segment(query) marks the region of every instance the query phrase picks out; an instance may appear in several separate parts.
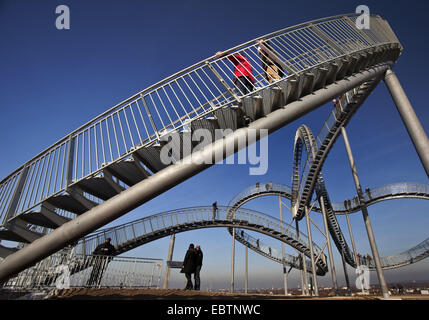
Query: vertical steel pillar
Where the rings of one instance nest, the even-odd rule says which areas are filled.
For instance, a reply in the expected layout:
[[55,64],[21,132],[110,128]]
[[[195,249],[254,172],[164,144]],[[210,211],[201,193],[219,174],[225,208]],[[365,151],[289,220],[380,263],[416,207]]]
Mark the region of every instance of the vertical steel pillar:
[[[167,261],[172,261],[174,247],[175,241],[175,234],[172,234],[170,238],[170,241],[168,254]],[[167,263],[166,268],[166,273],[165,275],[163,289],[168,289],[168,283],[170,275],[170,268]]]
[[344,272],[347,288],[347,292],[350,297],[351,295],[351,289],[348,275],[346,263],[343,250],[341,253],[342,261]]
[[[357,266],[358,266],[357,252],[356,249],[354,238],[352,231],[351,225],[347,211],[347,208],[345,212],[345,213],[348,226],[350,237],[353,249],[354,258]],[[363,278],[360,277],[361,281],[361,285],[362,291],[363,293],[365,291],[363,283]]]
[[322,195],[319,199],[320,205],[322,212],[327,243],[330,263],[331,268],[330,269],[335,295],[339,295],[335,268],[333,256],[332,248],[330,240],[330,235],[328,227],[326,211],[324,202],[323,197]]
[[428,177],[429,177],[429,140],[414,110],[395,73],[387,69],[384,80],[394,101],[399,113],[417,152]]
[[[306,294],[305,293],[304,290],[304,282],[303,271],[302,269],[300,270],[301,274],[301,287],[302,295]],[[295,219],[296,225],[297,240],[298,242],[300,238],[299,229],[298,221],[296,220]],[[298,259],[299,257],[302,264],[302,257],[298,251]]]
[[314,292],[315,296],[319,296],[318,287],[318,283],[316,271],[316,266],[314,256],[313,244],[312,239],[311,224],[310,226],[309,210],[307,206],[305,209],[306,219],[307,229],[307,233],[309,241],[310,251],[311,256],[312,276],[313,280]]
[[[285,245],[282,241],[282,262],[283,274],[284,290],[284,294],[287,295],[288,295],[287,276],[287,272],[285,262]],[[279,202],[280,218],[281,230],[282,234],[284,232],[283,225],[283,218],[282,203],[281,196],[279,196]]]
[[[303,253],[301,253],[302,269],[301,277],[302,289],[302,295],[307,295],[308,293],[308,284],[307,271],[305,258],[305,254]],[[298,236],[298,241],[299,239],[299,223],[297,219],[296,220],[296,229]]]
[[245,246],[245,279],[244,283],[245,287],[244,290],[247,295],[248,291],[248,248],[249,247]]
[[233,228],[232,233],[232,254],[231,271],[231,277],[230,292],[233,293],[234,291],[234,280],[235,262],[235,228]]
[[381,263],[372,227],[366,206],[360,182],[358,175],[356,166],[354,160],[349,141],[346,131],[344,127],[342,127],[341,130],[346,149],[348,156],[357,192],[358,198],[367,232],[369,241],[374,259],[374,262],[376,267],[377,275],[379,279],[381,290],[384,298],[389,298],[388,288],[384,277],[384,273],[382,269]]

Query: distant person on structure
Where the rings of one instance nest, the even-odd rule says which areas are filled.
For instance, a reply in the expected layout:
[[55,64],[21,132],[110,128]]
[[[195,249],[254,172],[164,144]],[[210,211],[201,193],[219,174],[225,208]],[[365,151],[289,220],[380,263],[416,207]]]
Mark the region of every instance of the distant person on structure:
[[97,246],[93,253],[92,261],[93,267],[90,277],[87,283],[87,286],[99,286],[104,272],[107,268],[109,262],[113,259],[112,256],[116,255],[116,250],[114,246],[110,243],[112,238],[107,238],[105,242]]
[[203,257],[203,253],[199,245],[197,245],[195,249],[196,255],[196,267],[194,277],[194,290],[200,290],[200,272],[202,267]]
[[220,51],[215,54],[218,58],[228,55],[228,59],[233,63],[235,67],[234,72],[235,77],[233,80],[234,84],[239,91],[241,95],[245,95],[252,92],[254,89],[254,83],[253,70],[251,65],[247,58],[241,54],[237,53],[231,54]]
[[258,41],[259,46],[258,48],[258,52],[260,56],[262,64],[262,67],[265,73],[265,77],[270,84],[277,80],[280,80],[284,75],[283,67],[271,57],[275,55],[274,51],[267,41],[262,39]]
[[216,213],[218,209],[217,206],[217,201],[215,201],[212,205],[212,220],[214,221],[216,218]]
[[372,259],[370,255],[368,254],[367,254],[366,258],[367,262],[367,264],[369,267]]
[[196,263],[197,257],[196,252],[194,248],[194,244],[191,243],[186,253],[182,266],[182,272],[186,274],[185,275],[187,280],[187,282],[186,286],[184,290],[193,290],[194,288],[191,277],[192,277],[192,273],[195,273],[196,269]]
[[366,190],[365,190],[367,194],[368,198],[368,200],[371,200],[371,193],[369,187],[366,187]]

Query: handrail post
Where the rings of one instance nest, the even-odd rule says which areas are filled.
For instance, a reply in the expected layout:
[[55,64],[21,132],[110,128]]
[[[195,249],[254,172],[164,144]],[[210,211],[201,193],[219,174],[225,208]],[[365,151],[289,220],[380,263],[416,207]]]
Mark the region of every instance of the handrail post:
[[241,101],[239,97],[235,94],[233,90],[222,77],[215,69],[209,61],[205,61],[205,63],[212,72],[220,82],[234,98],[237,102],[239,105],[241,102]]
[[3,225],[5,225],[9,219],[13,218],[18,206],[21,195],[25,186],[26,179],[28,175],[29,170],[29,166],[24,166],[21,173],[13,194],[12,199],[7,210],[3,221]]
[[69,137],[68,156],[66,167],[66,190],[68,189],[73,180],[73,166],[74,162],[75,144],[75,138],[71,136]]

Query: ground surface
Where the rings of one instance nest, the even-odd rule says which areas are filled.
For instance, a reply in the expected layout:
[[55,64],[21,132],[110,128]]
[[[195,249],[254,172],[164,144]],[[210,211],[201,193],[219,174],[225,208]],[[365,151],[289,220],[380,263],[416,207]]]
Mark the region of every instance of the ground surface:
[[[317,298],[313,297],[288,296],[280,295],[256,294],[239,294],[212,292],[176,290],[148,289],[96,289],[82,288],[78,289],[57,290],[50,293],[45,299],[62,300],[151,300],[256,300],[337,300],[378,300],[381,296],[364,296],[342,297],[321,297]],[[429,300],[429,296],[419,295],[413,295],[411,296],[392,296],[396,299],[409,300]]]

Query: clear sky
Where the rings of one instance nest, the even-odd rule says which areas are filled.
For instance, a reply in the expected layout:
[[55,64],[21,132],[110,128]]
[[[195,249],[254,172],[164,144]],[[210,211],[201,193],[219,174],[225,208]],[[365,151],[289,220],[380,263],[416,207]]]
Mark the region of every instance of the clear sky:
[[[404,51],[395,69],[426,131],[429,127],[429,110],[426,106],[429,69],[426,60],[429,45],[426,41],[428,3],[421,1],[305,1],[177,1],[106,1],[0,0],[0,149],[0,175],[1,179],[44,149],[94,117],[137,92],[186,67],[231,47],[285,27],[327,16],[354,12],[358,5],[365,4],[374,12],[388,20],[404,47]],[[348,125],[347,129],[363,187],[375,187],[397,182],[429,182],[385,86],[382,82]],[[269,137],[269,170],[263,177],[249,176],[249,165],[217,165],[190,179],[114,222],[112,226],[171,209],[210,204],[214,201],[226,205],[233,196],[254,183],[271,181],[291,185],[293,142],[297,128],[305,123],[317,134],[331,107],[327,105],[281,129]],[[381,256],[402,252],[426,239],[429,220],[427,202],[423,200],[395,200],[370,207],[369,211]],[[231,237],[224,229],[210,229],[177,234],[174,260],[182,260],[189,242],[201,244],[205,257],[202,278],[202,288],[229,288],[231,257]],[[342,201],[356,194],[343,142],[340,137],[322,169],[332,201]],[[249,252],[249,287],[282,287],[281,266]],[[386,272],[387,282],[429,280],[427,260],[405,268]],[[151,257],[166,259],[169,239],[162,239],[129,252],[127,256]],[[360,213],[358,213],[351,217],[359,253],[371,253]],[[55,29],[55,7],[61,4],[69,5],[71,15],[71,30]],[[278,198],[272,197],[251,202],[245,206],[278,217]],[[243,285],[244,247],[237,245],[236,288]],[[183,287],[184,276],[173,270],[172,286]],[[340,283],[344,283],[340,257],[336,252],[336,268]],[[289,286],[298,285],[298,272],[292,270]],[[348,234],[344,219],[339,217],[344,233]],[[330,285],[329,275],[320,280],[322,284]],[[280,248],[280,244],[272,242],[274,247]],[[377,282],[374,273],[371,282]]]

